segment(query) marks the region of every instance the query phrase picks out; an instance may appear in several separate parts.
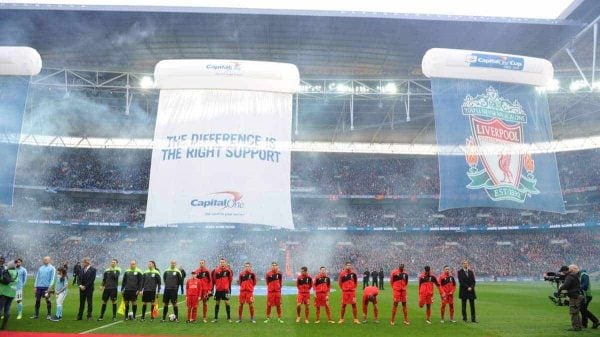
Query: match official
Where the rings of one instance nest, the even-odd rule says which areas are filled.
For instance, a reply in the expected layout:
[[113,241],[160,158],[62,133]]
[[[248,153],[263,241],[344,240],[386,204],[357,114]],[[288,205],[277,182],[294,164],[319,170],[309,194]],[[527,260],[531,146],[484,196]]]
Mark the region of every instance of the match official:
[[148,263],[148,269],[144,271],[142,285],[142,311],[141,322],[145,321],[145,316],[148,304],[150,304],[151,310],[151,320],[153,321],[155,317],[152,313],[153,313],[157,294],[160,292],[161,284],[161,280],[160,273],[156,267],[155,261],[151,260]]
[[118,266],[118,260],[113,259],[109,268],[106,269],[103,274],[103,278],[101,286],[102,294],[102,304],[100,316],[97,321],[102,321],[107,307],[107,303],[110,298],[112,305],[113,321],[116,321],[117,303],[118,284],[121,270]]
[[[143,272],[137,266],[136,260],[132,260],[130,263],[130,268],[125,271],[123,277],[122,283],[122,287],[123,299],[125,303],[125,320],[135,320],[137,312],[137,298],[140,293],[142,289],[143,283]],[[130,317],[129,313],[130,303],[133,315]]]
[[178,316],[178,310],[177,297],[180,286],[183,282],[182,274],[178,268],[175,260],[172,260],[170,264],[170,268],[166,269],[163,275],[163,279],[165,287],[163,297],[163,314],[161,322],[165,322],[167,315],[169,302],[172,304],[175,317],[175,322],[179,323]]

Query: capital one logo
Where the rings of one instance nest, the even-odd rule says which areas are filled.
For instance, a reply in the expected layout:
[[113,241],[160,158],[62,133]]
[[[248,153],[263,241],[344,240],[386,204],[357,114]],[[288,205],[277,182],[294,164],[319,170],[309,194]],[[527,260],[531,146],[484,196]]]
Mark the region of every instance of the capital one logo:
[[195,199],[191,200],[190,205],[194,207],[200,207],[205,208],[214,207],[222,209],[233,208],[237,209],[244,208],[244,203],[240,200],[243,198],[243,194],[237,191],[221,191],[208,194],[211,197],[200,199]]
[[206,65],[206,69],[213,71],[216,73],[221,74],[239,74],[241,71],[241,63],[239,62],[231,61],[233,62],[211,63]]

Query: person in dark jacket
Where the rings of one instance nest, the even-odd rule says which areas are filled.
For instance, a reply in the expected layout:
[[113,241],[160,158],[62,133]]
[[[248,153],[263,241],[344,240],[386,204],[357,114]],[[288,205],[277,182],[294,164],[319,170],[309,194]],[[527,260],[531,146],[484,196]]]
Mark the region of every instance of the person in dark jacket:
[[468,259],[462,262],[462,267],[457,274],[459,282],[459,298],[461,299],[462,313],[462,318],[464,322],[467,322],[467,318],[466,307],[467,301],[469,302],[471,318],[471,322],[475,323],[479,322],[476,319],[475,301],[476,297],[475,287],[476,283],[474,272],[469,267]]
[[597,329],[599,325],[599,320],[594,314],[590,312],[588,308],[590,303],[592,299],[592,293],[590,281],[589,276],[586,270],[582,269],[580,273],[580,285],[585,299],[582,305],[581,310],[582,324],[584,328],[588,328],[588,320],[591,320],[593,324],[591,329]]
[[377,268],[373,268],[372,272],[371,273],[371,285],[377,287],[378,287],[378,273],[376,269]]
[[78,260],[75,265],[73,271],[73,285],[76,285],[78,281],[78,278],[82,268],[80,263]]
[[378,275],[379,281],[379,288],[380,290],[384,290],[384,273],[383,268],[380,268]]
[[78,279],[78,283],[80,291],[80,304],[78,313],[77,320],[82,320],[83,312],[86,301],[87,303],[87,319],[91,320],[92,313],[93,307],[93,299],[94,283],[96,279],[96,270],[91,264],[91,258],[84,258],[82,264],[82,268],[79,274]]
[[[179,269],[181,273],[182,279],[186,280],[185,279],[187,275],[186,272],[183,267],[184,266],[180,266]],[[182,282],[180,289],[181,287],[181,293],[183,296],[184,292],[184,286],[185,286]]]
[[[581,289],[579,277],[579,269],[577,265],[573,264],[568,266],[568,270],[566,272],[565,280],[558,290],[558,292],[565,292],[569,298],[569,311],[571,318],[571,323],[572,327],[567,331],[581,331],[583,328],[580,314],[581,308],[584,298],[581,293]],[[564,271],[562,267],[560,271]]]
[[370,271],[367,269],[366,269],[363,274],[363,290],[368,286],[369,286]]

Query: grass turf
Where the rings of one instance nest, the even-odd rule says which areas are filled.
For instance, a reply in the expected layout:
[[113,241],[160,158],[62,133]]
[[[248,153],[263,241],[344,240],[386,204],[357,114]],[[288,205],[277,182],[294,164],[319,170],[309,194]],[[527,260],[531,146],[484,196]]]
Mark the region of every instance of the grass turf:
[[[40,309],[40,318],[36,320],[29,319],[33,312],[34,302],[33,290],[29,282],[24,295],[24,318],[16,321],[16,303],[13,302],[9,330],[28,331],[78,333],[98,328],[94,333],[111,334],[194,336],[260,336],[271,335],[291,337],[296,336],[394,336],[398,335],[431,336],[569,336],[574,333],[565,331],[570,327],[568,308],[555,306],[547,297],[554,291],[549,284],[540,282],[532,283],[481,283],[477,285],[478,299],[476,303],[478,324],[462,323],[460,311],[460,300],[455,299],[455,317],[457,323],[440,324],[440,299],[436,297],[432,306],[432,325],[425,323],[425,309],[418,308],[416,284],[410,284],[408,301],[410,326],[402,325],[402,310],[399,306],[395,327],[389,324],[392,303],[389,285],[378,295],[380,324],[373,323],[372,306],[369,307],[369,324],[353,325],[351,308],[347,307],[344,324],[327,324],[325,313],[321,311],[321,324],[314,324],[315,310],[311,304],[310,324],[295,323],[295,296],[284,296],[283,303],[284,324],[273,322],[264,324],[266,297],[255,297],[256,324],[249,323],[248,307],[244,307],[244,323],[226,323],[225,308],[222,302],[218,323],[207,323],[185,324],[185,302],[180,303],[180,323],[169,323],[129,321],[123,322],[121,315],[115,325],[110,318],[112,314],[110,302],[103,322],[96,321],[101,305],[99,288],[95,290],[93,321],[75,321],[79,298],[78,289],[70,287],[65,304],[63,321],[51,322],[45,319],[46,310],[44,300]],[[340,289],[330,295],[330,304],[334,321],[339,319],[340,303]],[[231,303],[232,320],[237,320],[238,298],[233,295]],[[590,311],[600,313],[599,299],[591,302]],[[210,300],[208,315],[210,321],[214,313],[214,301]],[[588,330],[583,334],[600,335],[600,330]],[[359,319],[362,320],[361,304],[358,304]],[[138,316],[141,311],[141,302],[138,306]],[[359,288],[358,294],[359,302],[362,292]],[[178,301],[183,301],[186,297],[180,296]],[[56,306],[53,299],[53,313]]]

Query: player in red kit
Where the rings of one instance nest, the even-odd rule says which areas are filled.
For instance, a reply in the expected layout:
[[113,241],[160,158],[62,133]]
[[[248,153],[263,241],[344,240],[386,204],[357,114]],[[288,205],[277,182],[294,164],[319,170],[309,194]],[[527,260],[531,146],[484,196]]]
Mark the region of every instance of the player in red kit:
[[243,304],[247,303],[249,307],[251,319],[251,323],[256,323],[254,316],[254,304],[253,306],[254,299],[253,294],[256,283],[256,274],[252,271],[251,264],[247,261],[244,265],[244,270],[240,273],[239,278],[240,293],[239,300],[238,318],[237,323],[242,323]]
[[229,301],[231,292],[231,287],[233,276],[231,269],[227,265],[227,261],[222,257],[219,262],[220,263],[218,267],[214,269],[211,276],[213,281],[213,285],[215,290],[215,314],[214,318],[211,322],[215,323],[218,322],[218,316],[220,305],[221,300],[225,301],[226,307],[227,318],[228,322],[232,322],[230,314],[230,305]]
[[316,324],[320,323],[320,313],[321,307],[325,307],[328,323],[335,323],[332,319],[329,304],[329,295],[331,287],[331,280],[327,273],[326,267],[322,266],[319,272],[314,281],[315,295],[316,317]]
[[358,284],[358,278],[356,273],[352,270],[352,266],[351,262],[346,262],[344,268],[341,272],[338,279],[339,285],[342,291],[342,304],[340,314],[340,319],[337,323],[342,324],[344,321],[344,317],[345,313],[346,305],[351,304],[353,313],[354,321],[355,324],[361,324],[357,317],[356,294],[356,288]]
[[434,288],[434,284],[437,288],[441,295],[440,287],[436,277],[430,272],[430,267],[425,265],[424,271],[419,277],[419,307],[422,308],[425,304],[426,308],[426,323],[431,324],[430,315],[431,317],[431,305],[433,302]]
[[376,286],[369,286],[364,289],[362,300],[363,323],[367,323],[368,302],[373,302],[374,312],[374,322],[379,324],[378,316],[378,312],[377,297],[379,293],[379,288]]
[[299,323],[301,319],[301,306],[304,305],[305,307],[305,323],[308,324],[309,322],[308,318],[309,316],[310,294],[313,284],[313,279],[308,273],[307,267],[301,267],[301,272],[297,279],[296,283],[298,291],[297,298],[297,314],[296,323]]
[[275,305],[277,312],[278,322],[283,323],[283,321],[281,318],[282,314],[281,305],[281,292],[283,279],[283,275],[279,270],[277,262],[271,262],[271,269],[267,272],[265,277],[267,285],[267,298],[266,319],[263,323],[269,323],[270,319],[271,309]]
[[212,287],[211,272],[206,268],[206,264],[205,260],[200,260],[199,267],[195,270],[196,274],[196,277],[199,281],[199,297],[203,304],[203,322],[206,323],[207,319],[208,301],[212,291]]
[[194,270],[191,275],[191,278],[187,280],[186,285],[186,292],[187,314],[187,318],[186,323],[192,323],[196,321],[198,304],[199,300],[200,291],[199,286],[200,281],[196,277],[196,273]]
[[454,316],[454,293],[456,289],[456,283],[455,278],[451,275],[449,266],[444,266],[442,275],[439,276],[439,280],[440,288],[442,293],[441,316],[441,323],[444,323],[445,315],[445,308],[447,304],[449,306],[450,322],[455,323]]
[[399,264],[399,269],[393,270],[390,276],[390,281],[393,292],[393,300],[394,302],[392,310],[392,315],[390,323],[391,325],[395,325],[395,318],[397,311],[398,303],[402,303],[404,318],[404,324],[409,325],[408,317],[407,302],[407,293],[408,275],[404,269],[404,264]]

